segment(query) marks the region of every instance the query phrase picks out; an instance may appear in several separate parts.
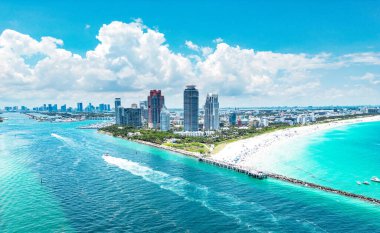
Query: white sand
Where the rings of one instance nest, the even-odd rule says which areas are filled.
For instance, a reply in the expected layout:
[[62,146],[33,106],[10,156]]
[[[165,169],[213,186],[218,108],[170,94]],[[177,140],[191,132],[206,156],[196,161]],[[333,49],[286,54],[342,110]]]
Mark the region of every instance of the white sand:
[[361,118],[337,121],[327,123],[311,125],[281,130],[238,141],[228,144],[219,152],[211,156],[217,160],[235,164],[260,170],[271,170],[270,167],[275,167],[285,160],[287,158],[280,158],[274,156],[273,151],[279,148],[284,148],[283,145],[289,145],[289,147],[293,147],[295,142],[297,144],[297,138],[307,136],[311,134],[323,131],[342,126],[364,122],[380,121],[380,116],[374,116],[372,117],[365,117]]

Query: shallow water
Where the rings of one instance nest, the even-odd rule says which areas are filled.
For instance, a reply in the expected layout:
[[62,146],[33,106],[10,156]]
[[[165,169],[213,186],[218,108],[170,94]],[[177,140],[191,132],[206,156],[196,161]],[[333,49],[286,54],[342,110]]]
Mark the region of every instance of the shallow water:
[[[276,170],[280,170],[282,174],[339,189],[375,198],[380,199],[380,183],[370,181],[371,177],[375,176],[380,177],[380,122],[371,122],[344,126],[334,129],[317,133],[301,139],[297,139],[292,142],[292,146],[286,145],[282,145],[274,151],[272,156],[285,158],[278,163],[282,166],[276,166]],[[361,182],[368,181],[371,185],[357,185],[357,181]]]
[[[18,114],[7,114],[8,120],[0,125],[0,232],[145,232],[269,232],[380,232],[380,208],[367,203],[288,184],[269,179],[263,181],[252,179],[247,176],[199,162],[192,158],[100,134],[93,130],[79,130],[75,128],[89,122],[59,123],[36,122]],[[111,157],[102,157],[105,152],[110,153]],[[313,165],[320,160],[313,160]]]

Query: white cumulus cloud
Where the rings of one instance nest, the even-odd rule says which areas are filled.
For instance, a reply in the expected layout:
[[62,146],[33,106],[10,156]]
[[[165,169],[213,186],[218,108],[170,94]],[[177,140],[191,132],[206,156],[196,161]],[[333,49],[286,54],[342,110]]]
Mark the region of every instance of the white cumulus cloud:
[[[343,93],[339,86],[332,86],[328,83],[329,77],[320,74],[329,69],[339,69],[353,63],[365,63],[377,64],[378,55],[374,53],[345,55],[341,57],[334,57],[330,54],[322,53],[313,55],[305,54],[279,53],[268,51],[261,51],[229,45],[219,38],[215,40],[215,47],[199,46],[189,40],[185,42],[186,47],[198,53],[190,55],[184,55],[170,49],[164,34],[143,24],[141,19],[128,23],[114,21],[101,27],[96,37],[99,41],[98,45],[81,56],[63,48],[64,44],[62,40],[50,37],[44,37],[37,39],[10,29],[4,30],[0,36],[0,104],[4,105],[10,102],[20,103],[67,102],[73,103],[77,101],[111,102],[114,97],[125,97],[130,102],[145,98],[150,89],[162,89],[170,106],[182,106],[182,88],[187,84],[196,84],[202,93],[213,91],[219,92],[226,105],[275,105],[289,101],[305,103],[310,100],[302,100],[305,96],[316,95],[327,88],[335,93]],[[379,80],[367,74],[366,80],[372,84],[378,84]],[[376,90],[371,92],[377,98]],[[323,102],[320,96],[317,101]]]

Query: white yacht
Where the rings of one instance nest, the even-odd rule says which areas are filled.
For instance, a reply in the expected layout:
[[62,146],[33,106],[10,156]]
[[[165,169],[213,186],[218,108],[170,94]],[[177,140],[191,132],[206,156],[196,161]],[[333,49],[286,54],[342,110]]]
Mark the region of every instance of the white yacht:
[[376,182],[380,182],[380,179],[378,177],[374,176],[371,178],[371,181]]
[[359,185],[363,184],[359,181],[357,181],[355,182]]

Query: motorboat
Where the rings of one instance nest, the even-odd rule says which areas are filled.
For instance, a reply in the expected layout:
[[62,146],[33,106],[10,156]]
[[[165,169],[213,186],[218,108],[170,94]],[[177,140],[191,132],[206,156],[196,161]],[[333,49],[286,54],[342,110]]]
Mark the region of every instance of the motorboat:
[[367,185],[371,185],[370,184],[368,181],[364,181],[363,184]]
[[378,177],[374,176],[371,178],[371,181],[375,182],[379,182],[380,184],[380,179]]
[[363,184],[359,181],[357,181],[355,182],[359,185]]
[[107,157],[111,155],[109,153],[105,153],[104,152],[103,156]]

